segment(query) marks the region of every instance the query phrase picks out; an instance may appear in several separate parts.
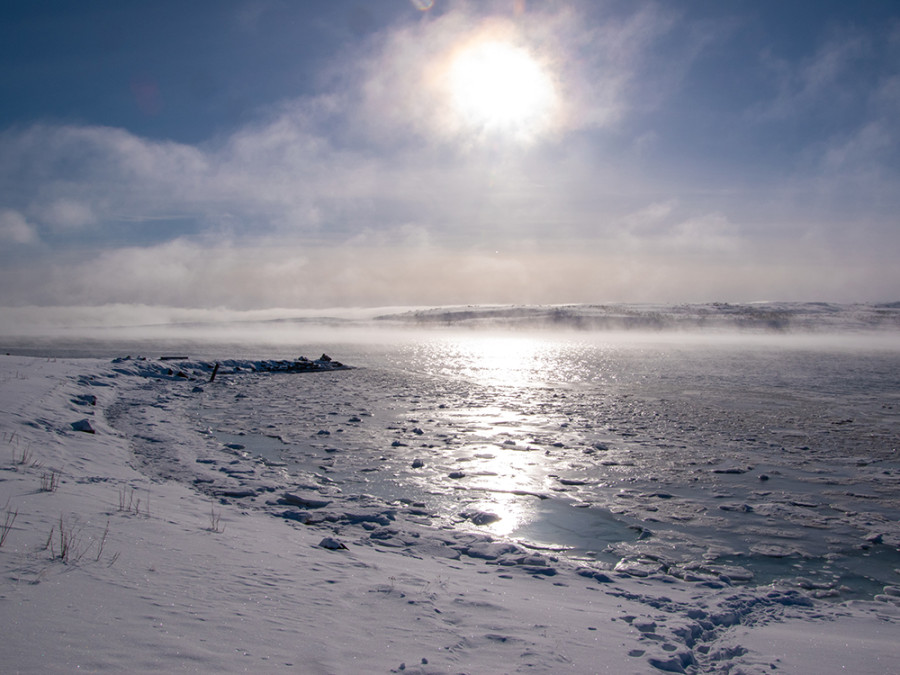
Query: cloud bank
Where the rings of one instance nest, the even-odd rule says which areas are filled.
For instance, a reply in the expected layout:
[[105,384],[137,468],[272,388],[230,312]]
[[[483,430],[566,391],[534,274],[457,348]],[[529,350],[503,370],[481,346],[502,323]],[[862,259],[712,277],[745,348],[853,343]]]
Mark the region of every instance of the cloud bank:
[[[284,100],[260,113],[253,122],[195,145],[140,137],[124,128],[41,122],[0,132],[0,305],[97,305],[109,303],[236,308],[419,305],[477,302],[551,302],[757,300],[888,300],[900,285],[900,273],[890,259],[897,246],[900,66],[886,66],[862,82],[852,77],[861,63],[898,53],[898,32],[837,34],[821,39],[797,60],[759,49],[749,67],[764,82],[744,106],[721,113],[707,133],[677,111],[710,115],[708,100],[697,96],[692,78],[713,60],[736,29],[734,19],[702,22],[655,4],[554,5],[522,12],[491,11],[462,3],[411,18],[373,34],[321,74],[319,90]],[[553,80],[561,102],[550,126],[526,142],[467,127],[447,103],[446,65],[462,44],[486,36],[528,48]],[[816,116],[824,100],[832,105],[818,134],[794,134],[790,156],[769,164],[781,138]],[[738,136],[763,151],[730,157],[727,151]]]

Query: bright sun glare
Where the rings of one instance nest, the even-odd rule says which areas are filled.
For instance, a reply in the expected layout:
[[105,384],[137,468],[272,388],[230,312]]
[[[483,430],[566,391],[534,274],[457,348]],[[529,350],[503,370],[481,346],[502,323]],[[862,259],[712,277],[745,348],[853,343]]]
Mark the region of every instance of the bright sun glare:
[[503,132],[528,140],[549,125],[555,101],[555,92],[551,79],[535,58],[525,49],[503,41],[483,41],[466,47],[455,56],[450,68],[450,90],[454,105],[466,124],[488,132]]

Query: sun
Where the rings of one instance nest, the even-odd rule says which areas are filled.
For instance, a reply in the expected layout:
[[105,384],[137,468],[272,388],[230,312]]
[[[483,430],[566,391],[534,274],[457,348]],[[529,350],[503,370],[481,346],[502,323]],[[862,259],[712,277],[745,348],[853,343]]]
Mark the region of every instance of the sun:
[[465,46],[453,58],[450,65],[448,83],[453,106],[464,125],[488,133],[504,133],[523,139],[530,139],[549,126],[553,115],[556,99],[553,83],[547,72],[528,50],[509,42],[494,40],[484,40]]

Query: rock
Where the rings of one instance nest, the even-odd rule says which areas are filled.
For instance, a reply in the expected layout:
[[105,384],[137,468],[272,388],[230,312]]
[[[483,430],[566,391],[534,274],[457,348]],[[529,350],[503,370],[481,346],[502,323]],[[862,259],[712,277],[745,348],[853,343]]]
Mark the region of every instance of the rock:
[[412,464],[412,468],[420,468],[424,467],[424,461],[418,458],[413,460]]
[[76,422],[71,423],[72,428],[76,431],[94,434],[96,432],[88,419],[83,419]]
[[465,473],[461,471],[454,471],[450,473],[449,472],[448,477],[452,479],[460,479],[465,477]]
[[281,501],[286,504],[300,507],[313,509],[322,508],[329,505],[332,501],[313,498],[293,493],[286,492],[284,493]]
[[347,548],[345,544],[338,540],[332,537],[325,537],[318,543],[319,547],[325,548],[331,550],[346,550]]

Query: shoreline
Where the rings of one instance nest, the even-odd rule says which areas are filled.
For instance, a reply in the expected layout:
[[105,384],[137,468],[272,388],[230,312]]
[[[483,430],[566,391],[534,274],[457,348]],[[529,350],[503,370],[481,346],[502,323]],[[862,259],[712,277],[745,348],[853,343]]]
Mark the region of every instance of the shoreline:
[[[756,630],[786,620],[808,631],[811,622],[828,622],[862,641],[877,626],[893,626],[900,616],[892,602],[822,603],[792,589],[727,587],[717,589],[668,579],[623,577],[547,554],[527,551],[487,536],[434,528],[421,506],[410,504],[389,512],[360,498],[278,482],[278,466],[256,467],[247,459],[225,460],[217,440],[205,444],[178,402],[187,392],[155,392],[150,406],[141,395],[148,382],[133,372],[117,372],[108,361],[55,360],[0,356],[3,438],[13,457],[0,473],[0,502],[18,513],[0,553],[4,575],[3,612],[15,628],[0,653],[18,671],[67,669],[76,664],[95,669],[137,664],[138,670],[239,670],[253,661],[233,661],[235,635],[255,636],[242,659],[262,659],[253,668],[279,670],[303,664],[314,672],[421,672],[648,672],[719,672],[738,665],[746,672],[768,672],[775,656],[733,644],[738,635],[749,644]],[[849,663],[864,673],[868,657],[897,660],[898,649],[887,635],[874,646],[863,642]],[[61,526],[72,534],[68,561],[42,547],[52,529],[59,538]],[[34,635],[66,636],[65,645],[36,652]],[[123,418],[140,410],[143,439],[124,431]],[[41,490],[48,473],[59,475],[56,489]],[[79,419],[90,419],[94,434],[73,429]],[[787,653],[777,668],[792,673]],[[295,515],[272,518],[270,507]],[[93,614],[99,597],[108,609]],[[263,503],[266,508],[244,505],[249,498]],[[336,636],[344,634],[358,641],[352,646]],[[245,497],[215,492],[235,489]],[[156,461],[155,475],[144,473]]]

